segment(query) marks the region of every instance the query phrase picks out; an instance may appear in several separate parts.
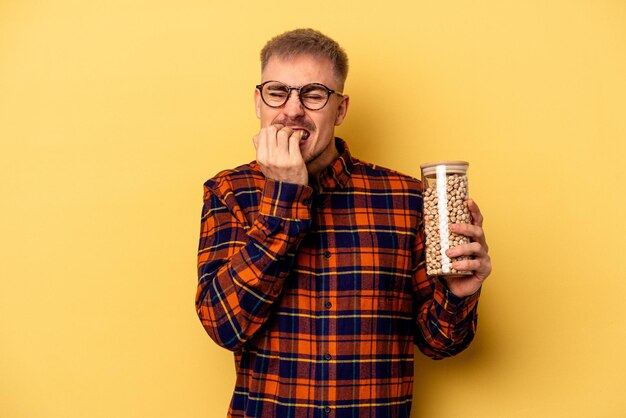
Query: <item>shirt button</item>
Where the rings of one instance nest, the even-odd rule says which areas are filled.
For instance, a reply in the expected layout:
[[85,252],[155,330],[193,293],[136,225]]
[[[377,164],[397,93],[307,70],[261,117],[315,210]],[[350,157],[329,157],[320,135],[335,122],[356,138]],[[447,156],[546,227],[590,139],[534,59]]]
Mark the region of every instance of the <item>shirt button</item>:
[[324,409],[324,413],[326,414],[330,414],[331,410],[331,408],[327,406]]
[[331,255],[330,251],[326,251],[325,250],[324,255],[326,258],[330,258],[331,256]]
[[305,205],[309,205],[310,204],[310,200],[309,199],[305,199],[301,202]]
[[324,356],[324,359],[328,361],[332,359],[332,356],[330,354],[326,353]]
[[324,308],[330,309],[332,307],[332,303],[330,301],[326,301],[324,305],[326,307]]

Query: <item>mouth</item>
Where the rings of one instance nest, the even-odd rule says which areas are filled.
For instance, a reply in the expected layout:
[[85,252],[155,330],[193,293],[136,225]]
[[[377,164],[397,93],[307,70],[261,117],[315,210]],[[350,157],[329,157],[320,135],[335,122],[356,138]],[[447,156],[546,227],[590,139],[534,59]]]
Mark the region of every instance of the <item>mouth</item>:
[[309,138],[310,134],[310,133],[308,130],[300,128],[294,128],[294,131],[301,131],[302,133],[301,140],[306,140]]

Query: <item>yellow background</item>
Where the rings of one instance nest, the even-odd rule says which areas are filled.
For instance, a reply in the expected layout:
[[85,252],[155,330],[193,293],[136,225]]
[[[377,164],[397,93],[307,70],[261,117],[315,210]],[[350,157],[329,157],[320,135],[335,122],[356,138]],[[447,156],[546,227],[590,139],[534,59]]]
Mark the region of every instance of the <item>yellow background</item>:
[[436,363],[417,355],[413,417],[626,417],[626,272],[624,267],[626,98],[626,2],[622,0],[426,1],[293,2],[157,1],[0,0],[0,418],[224,417],[234,382],[233,357],[210,341],[195,315],[196,258],[203,181],[219,171],[254,159],[251,138],[258,126],[253,109],[252,92],[260,77],[258,51],[271,36],[290,28],[312,26],[339,40],[352,60],[346,90],[351,96],[350,114],[337,133],[348,140],[354,155],[419,177],[419,163],[442,159],[470,160],[470,191],[484,212],[494,271],[484,288],[479,308],[479,330],[472,347],[457,357]]

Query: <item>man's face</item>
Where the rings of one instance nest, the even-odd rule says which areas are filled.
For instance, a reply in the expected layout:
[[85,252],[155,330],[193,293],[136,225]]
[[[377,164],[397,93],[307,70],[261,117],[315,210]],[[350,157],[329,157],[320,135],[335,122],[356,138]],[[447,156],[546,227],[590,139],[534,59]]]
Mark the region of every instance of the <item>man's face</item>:
[[[261,123],[261,127],[266,127],[276,123],[307,131],[309,135],[304,134],[300,144],[300,149],[304,160],[309,168],[317,162],[328,164],[336,152],[334,140],[334,126],[342,123],[347,111],[349,98],[335,94],[331,95],[327,104],[321,110],[310,110],[305,108],[299,100],[297,91],[292,91],[288,101],[282,106],[278,108],[269,107],[262,100],[258,88],[255,92],[256,113]],[[340,91],[340,86],[334,76],[332,64],[329,59],[306,55],[297,56],[283,59],[272,56],[269,60],[262,74],[262,82],[272,80],[281,82],[289,86],[298,87],[311,83],[320,83],[331,89]]]

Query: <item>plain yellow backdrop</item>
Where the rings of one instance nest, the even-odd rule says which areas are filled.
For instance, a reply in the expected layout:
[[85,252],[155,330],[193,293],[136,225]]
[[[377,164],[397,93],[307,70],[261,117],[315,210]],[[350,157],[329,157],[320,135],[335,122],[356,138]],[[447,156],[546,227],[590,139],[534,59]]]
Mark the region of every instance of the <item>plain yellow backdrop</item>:
[[483,210],[494,270],[483,291],[479,308],[479,330],[471,348],[454,358],[435,363],[417,354],[413,417],[626,417],[626,338],[624,244],[626,105],[626,3],[622,0],[535,0],[336,2],[154,1],[0,0],[0,418],[124,418],[137,417],[207,418],[224,417],[234,382],[233,356],[211,342],[195,316],[196,255],[203,182],[220,170],[253,160],[252,136],[259,126],[253,110],[253,91],[260,78],[258,52],[270,36],[295,27],[316,27],[339,41],[349,53],[351,67],[345,91],[352,97],[347,119],[338,131],[356,156],[418,177],[420,163],[443,159],[470,160],[470,191]]

